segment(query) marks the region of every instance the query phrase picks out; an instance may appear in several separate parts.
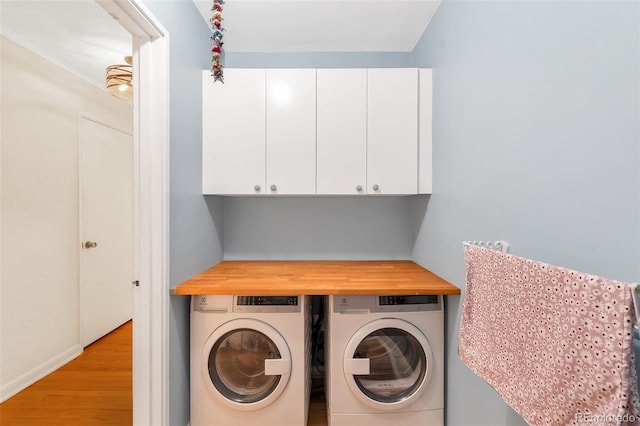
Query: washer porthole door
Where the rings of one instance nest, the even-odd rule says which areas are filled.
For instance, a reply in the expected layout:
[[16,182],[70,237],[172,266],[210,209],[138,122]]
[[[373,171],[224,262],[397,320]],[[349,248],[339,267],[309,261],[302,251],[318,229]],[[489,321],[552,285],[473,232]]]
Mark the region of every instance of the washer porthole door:
[[359,330],[350,340],[345,350],[343,367],[346,381],[354,395],[364,402],[379,409],[395,409],[411,404],[425,390],[433,364],[430,346],[425,336],[412,324],[400,319],[380,319],[367,324]]
[[290,351],[284,339],[273,327],[259,320],[239,319],[227,322],[213,332],[205,345],[203,353],[203,373],[214,396],[228,405],[240,410],[251,410],[261,408],[273,402],[286,386],[290,375],[291,367]]

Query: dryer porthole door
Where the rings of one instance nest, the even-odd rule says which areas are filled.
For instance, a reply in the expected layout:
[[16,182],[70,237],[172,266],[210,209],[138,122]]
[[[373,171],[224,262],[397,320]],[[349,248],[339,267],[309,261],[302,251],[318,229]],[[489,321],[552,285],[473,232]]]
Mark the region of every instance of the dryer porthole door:
[[202,368],[203,378],[211,394],[221,402],[238,410],[255,410],[271,404],[284,390],[291,374],[291,357],[289,348],[284,338],[274,327],[256,319],[236,319],[225,323],[215,330],[204,345],[202,356]]
[[372,321],[359,329],[351,338],[345,348],[343,363],[344,377],[353,395],[361,401],[380,410],[393,410],[410,405],[425,391],[433,368],[433,357],[429,342],[421,331],[411,323],[397,318],[385,318]]

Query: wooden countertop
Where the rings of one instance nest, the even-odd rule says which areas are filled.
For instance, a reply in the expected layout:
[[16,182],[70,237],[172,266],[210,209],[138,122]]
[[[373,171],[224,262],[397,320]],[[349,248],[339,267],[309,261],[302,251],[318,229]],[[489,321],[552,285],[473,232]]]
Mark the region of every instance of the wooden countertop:
[[349,294],[413,295],[418,294],[459,295],[460,289],[411,261],[223,261],[175,287],[171,292],[176,295],[209,295],[216,294],[239,295],[316,295]]

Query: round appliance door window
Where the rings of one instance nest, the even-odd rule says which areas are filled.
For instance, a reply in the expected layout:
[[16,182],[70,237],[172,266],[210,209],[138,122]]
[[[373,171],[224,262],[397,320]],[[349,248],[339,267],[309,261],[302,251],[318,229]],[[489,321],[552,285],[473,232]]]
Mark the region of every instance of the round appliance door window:
[[349,373],[348,382],[354,392],[364,396],[364,401],[379,408],[397,408],[412,402],[424,390],[429,374],[432,361],[430,348],[425,337],[415,326],[400,320],[386,320],[396,322],[392,324],[378,324],[379,320],[369,324],[353,337],[345,354],[345,371]]
[[226,324],[226,330],[218,330],[211,339],[211,343],[206,354],[206,376],[215,389],[215,394],[226,402],[240,409],[255,409],[271,403],[284,388],[290,373],[291,363],[288,348],[280,335],[267,325],[258,321],[243,324],[240,319]]

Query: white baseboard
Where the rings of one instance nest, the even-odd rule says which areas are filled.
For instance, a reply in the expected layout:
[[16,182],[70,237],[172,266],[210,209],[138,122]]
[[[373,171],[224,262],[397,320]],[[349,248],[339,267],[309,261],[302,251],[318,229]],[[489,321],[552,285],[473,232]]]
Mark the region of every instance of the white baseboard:
[[0,386],[0,404],[19,392],[56,370],[82,354],[83,350],[82,346],[78,344],[65,351],[15,379],[10,382]]

